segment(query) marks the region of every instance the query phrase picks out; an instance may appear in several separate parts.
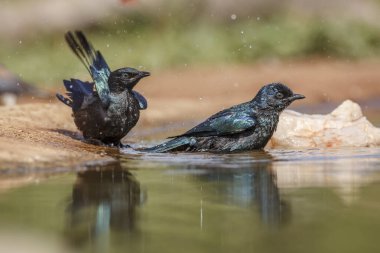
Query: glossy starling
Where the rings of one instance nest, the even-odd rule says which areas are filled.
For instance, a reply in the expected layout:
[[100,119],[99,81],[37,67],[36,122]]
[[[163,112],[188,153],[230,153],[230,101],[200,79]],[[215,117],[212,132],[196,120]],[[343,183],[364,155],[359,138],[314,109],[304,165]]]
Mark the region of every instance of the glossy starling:
[[127,67],[111,71],[101,53],[93,48],[82,32],[77,31],[74,33],[70,32],[66,33],[65,38],[67,43],[89,72],[94,82],[84,82],[76,79],[64,80],[64,85],[67,91],[68,99],[60,94],[56,95],[59,100],[72,108],[74,121],[79,130],[83,132],[84,139],[100,142],[108,145],[122,147],[120,140],[135,126],[139,118],[140,110],[147,109],[147,102],[144,97],[133,89],[140,79],[150,75],[150,73]]
[[209,118],[203,122],[181,135],[172,137],[172,139],[162,144],[149,148],[143,149],[144,151],[155,152],[182,151],[194,151],[199,152],[203,151],[214,152],[236,152],[263,149],[275,131],[279,120],[280,113],[295,100],[305,98],[303,95],[295,94],[286,86],[280,83],[273,83],[263,86],[256,96],[251,101],[237,105],[219,112]]

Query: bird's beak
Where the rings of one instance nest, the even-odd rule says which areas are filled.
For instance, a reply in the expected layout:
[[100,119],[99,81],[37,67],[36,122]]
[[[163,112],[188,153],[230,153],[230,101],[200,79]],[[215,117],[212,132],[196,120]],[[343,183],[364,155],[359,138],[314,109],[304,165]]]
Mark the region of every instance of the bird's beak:
[[141,78],[145,77],[150,76],[150,72],[141,71],[139,74],[140,78]]
[[304,95],[298,94],[293,94],[290,98],[289,96],[289,100],[292,101],[300,99],[304,99],[306,97]]

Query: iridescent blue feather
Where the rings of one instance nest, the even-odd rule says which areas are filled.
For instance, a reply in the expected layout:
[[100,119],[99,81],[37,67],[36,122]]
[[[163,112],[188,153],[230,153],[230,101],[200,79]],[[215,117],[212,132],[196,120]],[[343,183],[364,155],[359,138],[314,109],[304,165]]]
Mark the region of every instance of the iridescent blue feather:
[[65,37],[68,44],[72,50],[77,56],[84,65],[89,72],[91,76],[95,83],[95,87],[104,107],[108,107],[110,100],[109,96],[110,92],[108,84],[108,79],[111,72],[109,67],[100,52],[95,50],[91,44],[88,41],[82,32],[76,30],[75,34],[70,32],[66,33]]
[[69,98],[66,98],[60,94],[56,95],[58,99],[64,103],[72,108],[74,112],[80,109],[81,108],[83,103],[86,96],[90,96],[93,92],[94,87],[94,83],[86,82],[81,81],[76,79],[72,79],[70,80],[65,80],[63,81],[67,92],[65,93],[67,94]]

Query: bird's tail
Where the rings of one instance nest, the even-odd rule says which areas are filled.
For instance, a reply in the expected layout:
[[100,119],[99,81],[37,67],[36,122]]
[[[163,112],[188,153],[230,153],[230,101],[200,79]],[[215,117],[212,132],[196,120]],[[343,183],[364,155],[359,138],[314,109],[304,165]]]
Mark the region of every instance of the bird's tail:
[[64,85],[66,89],[66,95],[68,95],[68,98],[60,94],[56,94],[56,97],[62,102],[70,107],[72,107],[73,111],[76,111],[81,108],[83,102],[85,97],[91,95],[93,91],[94,83],[84,82],[76,79],[72,79],[70,80],[64,80]]
[[99,71],[103,69],[111,70],[110,69],[103,57],[100,51],[95,50],[91,43],[87,39],[84,34],[80,31],[73,32],[66,32],[65,37],[66,41],[74,53],[84,65],[91,75],[93,75],[93,70]]
[[181,150],[186,148],[190,143],[190,139],[186,137],[179,137],[181,138],[176,138],[168,141],[164,143],[157,145],[153,147],[142,149],[142,151],[158,153],[162,153],[172,151]]
[[111,71],[108,65],[100,52],[94,49],[94,48],[81,31],[75,31],[74,33],[68,32],[64,35],[67,43],[74,53],[79,59],[83,64],[89,72],[92,78],[95,82],[96,89],[98,93],[100,98],[104,105],[108,105],[109,101],[109,94],[108,79],[110,75]]

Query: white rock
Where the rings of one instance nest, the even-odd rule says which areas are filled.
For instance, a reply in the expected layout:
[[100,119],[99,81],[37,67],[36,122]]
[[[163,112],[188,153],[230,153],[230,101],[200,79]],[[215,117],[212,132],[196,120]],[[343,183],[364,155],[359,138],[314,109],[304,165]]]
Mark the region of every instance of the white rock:
[[16,105],[17,100],[17,96],[15,94],[9,93],[5,93],[0,95],[0,105],[8,106],[12,106]]
[[284,111],[281,115],[277,130],[268,144],[266,148],[285,148],[316,147],[320,148],[333,147],[357,147],[380,146],[380,129],[373,126],[363,115],[359,105],[349,100],[346,100],[332,112],[326,115],[312,115],[304,114],[289,110]]

